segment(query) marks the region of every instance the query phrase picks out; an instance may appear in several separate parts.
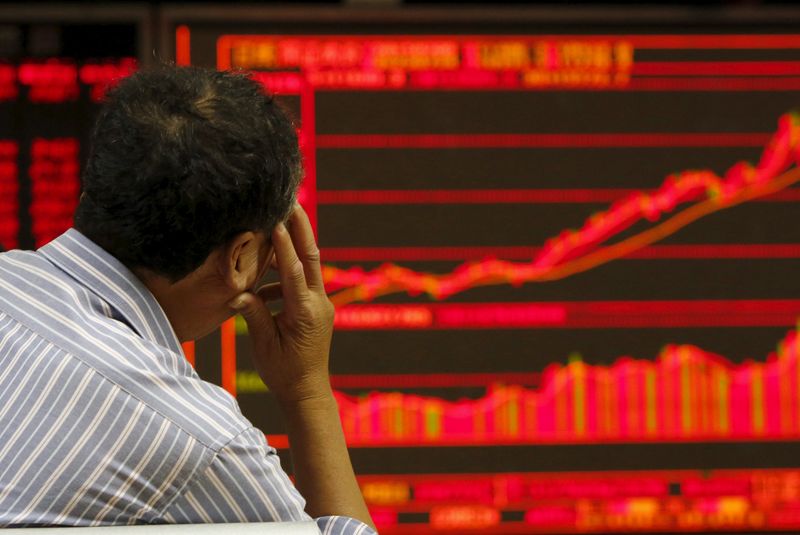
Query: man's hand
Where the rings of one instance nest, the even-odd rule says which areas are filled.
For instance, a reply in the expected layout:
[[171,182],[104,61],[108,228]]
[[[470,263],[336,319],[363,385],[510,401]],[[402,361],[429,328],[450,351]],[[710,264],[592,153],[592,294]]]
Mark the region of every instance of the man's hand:
[[[273,232],[272,239],[280,282],[260,288],[256,294],[245,292],[229,304],[245,318],[253,345],[254,364],[263,381],[282,403],[291,403],[329,394],[328,358],[333,327],[334,308],[325,293],[320,266],[319,253],[308,217],[298,204],[289,218],[291,233],[280,223]],[[284,303],[283,310],[274,317],[266,307],[264,302],[278,295],[282,295]]]
[[[261,378],[278,399],[286,419],[297,487],[307,501],[306,512],[312,516],[341,515],[359,519],[374,528],[373,523],[355,478],[347,450],[336,403],[329,382],[328,359],[333,326],[334,308],[324,292],[318,251],[308,217],[300,206],[294,209],[289,221],[291,232],[279,224],[272,236],[280,282],[260,288],[255,294],[247,292],[236,297],[229,305],[245,317],[253,345],[253,359]],[[283,309],[273,317],[264,302],[279,296],[283,296]]]

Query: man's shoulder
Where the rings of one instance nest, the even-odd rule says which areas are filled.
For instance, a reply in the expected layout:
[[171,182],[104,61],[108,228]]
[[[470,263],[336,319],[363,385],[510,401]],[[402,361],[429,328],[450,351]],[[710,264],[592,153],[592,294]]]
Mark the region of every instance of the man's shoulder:
[[109,381],[115,384],[131,396],[140,401],[205,446],[215,451],[223,447],[233,438],[252,425],[242,415],[237,402],[229,393],[217,386],[201,379],[184,358],[168,349],[132,335],[120,339],[129,344],[128,348],[109,354],[110,359],[103,359],[99,362],[86,355],[75,356],[93,367]]
[[207,447],[217,450],[251,424],[242,416],[235,399],[222,389],[199,378],[183,355],[140,336],[120,318],[115,318],[107,303],[34,252],[15,251],[0,254],[0,310],[37,337],[66,353],[72,358],[95,371],[107,381],[142,403]]

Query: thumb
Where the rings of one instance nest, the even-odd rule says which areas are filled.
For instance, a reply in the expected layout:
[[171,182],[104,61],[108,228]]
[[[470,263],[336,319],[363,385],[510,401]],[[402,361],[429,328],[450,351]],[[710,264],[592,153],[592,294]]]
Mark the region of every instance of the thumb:
[[249,333],[254,342],[258,344],[263,343],[270,344],[277,331],[276,325],[271,313],[263,301],[259,296],[249,292],[245,292],[232,299],[228,304],[228,306],[243,316],[247,324]]

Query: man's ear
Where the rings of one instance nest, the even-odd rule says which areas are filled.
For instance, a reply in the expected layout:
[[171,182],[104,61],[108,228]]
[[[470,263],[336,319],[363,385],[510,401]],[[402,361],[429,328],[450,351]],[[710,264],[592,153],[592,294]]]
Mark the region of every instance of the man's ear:
[[226,286],[238,293],[250,289],[262,276],[265,262],[264,257],[265,240],[263,234],[247,231],[236,235],[223,247],[219,262],[219,268],[220,274]]

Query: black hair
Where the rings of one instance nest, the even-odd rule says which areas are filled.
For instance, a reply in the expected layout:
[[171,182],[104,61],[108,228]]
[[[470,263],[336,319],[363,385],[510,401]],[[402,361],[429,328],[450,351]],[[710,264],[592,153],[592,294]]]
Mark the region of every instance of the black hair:
[[222,72],[194,67],[164,66],[135,73],[109,92],[92,134],[90,152],[83,176],[83,191],[75,216],[75,227],[131,269],[143,268],[176,282],[200,266],[212,251],[242,231],[270,232],[290,211],[303,171],[295,128],[285,112],[257,81],[242,73]]

